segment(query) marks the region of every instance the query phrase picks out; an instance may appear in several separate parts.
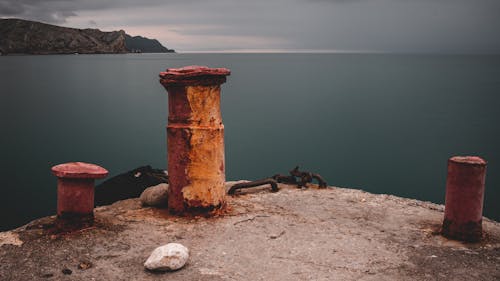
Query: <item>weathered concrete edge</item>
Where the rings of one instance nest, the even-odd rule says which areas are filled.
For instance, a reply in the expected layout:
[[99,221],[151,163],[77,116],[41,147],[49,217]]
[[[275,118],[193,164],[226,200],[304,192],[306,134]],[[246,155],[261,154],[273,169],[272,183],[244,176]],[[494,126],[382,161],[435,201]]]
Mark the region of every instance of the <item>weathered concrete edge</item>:
[[[406,201],[407,205],[424,207],[424,208],[441,212],[445,213],[444,212],[445,205],[436,203],[430,201],[422,200],[411,198],[404,197],[383,193],[374,193],[358,188],[341,187],[333,186],[329,186],[326,188],[332,188],[336,189],[354,191],[358,191],[362,193],[377,196],[382,196],[387,198],[387,199],[399,201]],[[493,223],[500,224],[500,222],[493,219],[487,217],[483,215],[483,221],[487,221]]]
[[[402,197],[399,196],[381,193],[372,193],[361,189],[335,186],[328,186],[327,189],[335,189],[341,191],[353,192],[358,193],[360,197],[365,194],[369,196],[382,197],[385,199],[401,203],[404,203],[409,206],[419,207],[444,213],[444,204],[439,204],[428,201]],[[31,221],[24,225],[13,229],[0,232],[0,247],[3,245],[10,245],[21,246],[23,243],[18,234],[26,230],[31,226],[42,220],[56,217],[56,215],[51,215],[53,216],[42,217]],[[236,181],[228,181],[225,183],[227,191],[233,184],[244,182],[248,182],[248,180],[240,180]],[[494,220],[483,216],[483,222],[491,223],[500,226],[500,222]],[[102,208],[105,208],[110,205],[100,206],[95,208],[97,211]],[[122,201],[118,201],[113,204],[121,202]],[[363,198],[359,199],[363,201]]]

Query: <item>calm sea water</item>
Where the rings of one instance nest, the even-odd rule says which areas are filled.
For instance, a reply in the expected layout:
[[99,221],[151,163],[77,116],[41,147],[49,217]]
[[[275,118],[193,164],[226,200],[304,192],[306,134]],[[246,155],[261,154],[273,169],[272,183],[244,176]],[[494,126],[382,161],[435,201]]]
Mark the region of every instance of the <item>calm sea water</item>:
[[49,171],[52,165],[72,161],[85,161],[99,164],[107,168],[112,176],[145,164],[166,169],[166,138],[167,94],[158,81],[158,73],[168,68],[195,64],[230,68],[232,73],[222,90],[222,108],[226,134],[226,166],[228,179],[258,179],[278,173],[285,173],[296,165],[321,174],[331,185],[363,189],[371,192],[392,194],[440,203],[444,202],[447,159],[453,155],[480,155],[489,161],[486,188],[485,215],[500,221],[500,129],[500,56],[446,55],[297,54],[130,54],[122,55],[9,56],[0,58],[1,169],[0,230],[21,225],[37,217],[54,214],[56,206],[56,180]]

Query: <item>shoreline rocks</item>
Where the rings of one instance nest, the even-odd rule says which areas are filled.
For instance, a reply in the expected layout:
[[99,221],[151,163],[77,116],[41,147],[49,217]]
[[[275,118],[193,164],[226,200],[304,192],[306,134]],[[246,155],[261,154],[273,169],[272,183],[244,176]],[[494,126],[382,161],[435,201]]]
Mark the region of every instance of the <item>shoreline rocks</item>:
[[147,166],[143,166],[115,176],[97,185],[95,189],[95,205],[98,206],[109,205],[121,200],[139,197],[144,190],[149,187],[163,183],[168,183],[168,176],[165,170],[155,169],[148,165]]
[[167,206],[168,202],[168,193],[169,185],[165,183],[162,183],[157,185],[146,188],[140,195],[140,199],[142,206],[149,206],[156,207]]

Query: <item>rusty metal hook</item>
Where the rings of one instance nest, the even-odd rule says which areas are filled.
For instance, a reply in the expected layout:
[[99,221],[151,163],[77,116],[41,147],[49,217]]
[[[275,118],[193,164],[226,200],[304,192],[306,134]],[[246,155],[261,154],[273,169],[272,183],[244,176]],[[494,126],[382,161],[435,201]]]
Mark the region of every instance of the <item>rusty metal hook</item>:
[[271,191],[274,192],[280,191],[279,190],[276,180],[268,178],[267,179],[263,179],[249,182],[239,183],[234,185],[229,189],[228,194],[235,194],[236,190],[241,189],[255,187],[264,185],[269,184],[271,185]]

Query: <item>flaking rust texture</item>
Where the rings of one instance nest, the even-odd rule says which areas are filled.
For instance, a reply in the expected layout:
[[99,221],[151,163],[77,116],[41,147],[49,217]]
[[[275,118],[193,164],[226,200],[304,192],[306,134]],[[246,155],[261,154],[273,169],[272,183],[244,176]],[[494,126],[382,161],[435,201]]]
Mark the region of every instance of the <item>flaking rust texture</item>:
[[225,206],[225,191],[224,184],[225,180],[224,157],[224,127],[222,123],[220,108],[220,86],[225,80],[226,75],[229,75],[229,70],[193,66],[179,69],[170,69],[160,74],[162,85],[167,89],[169,96],[169,113],[167,133],[168,168],[170,185],[169,192],[169,210],[173,213],[181,214],[186,213],[207,213]]
[[186,93],[188,105],[191,110],[191,123],[188,127],[181,125],[168,126],[170,130],[175,130],[180,129],[187,130],[189,137],[185,140],[188,144],[189,149],[186,154],[187,160],[186,171],[186,175],[190,183],[182,188],[182,196],[187,208],[195,207],[206,208],[211,208],[223,205],[225,201],[225,195],[224,184],[225,180],[224,165],[224,127],[222,123],[220,111],[220,86],[216,86],[186,86]]

